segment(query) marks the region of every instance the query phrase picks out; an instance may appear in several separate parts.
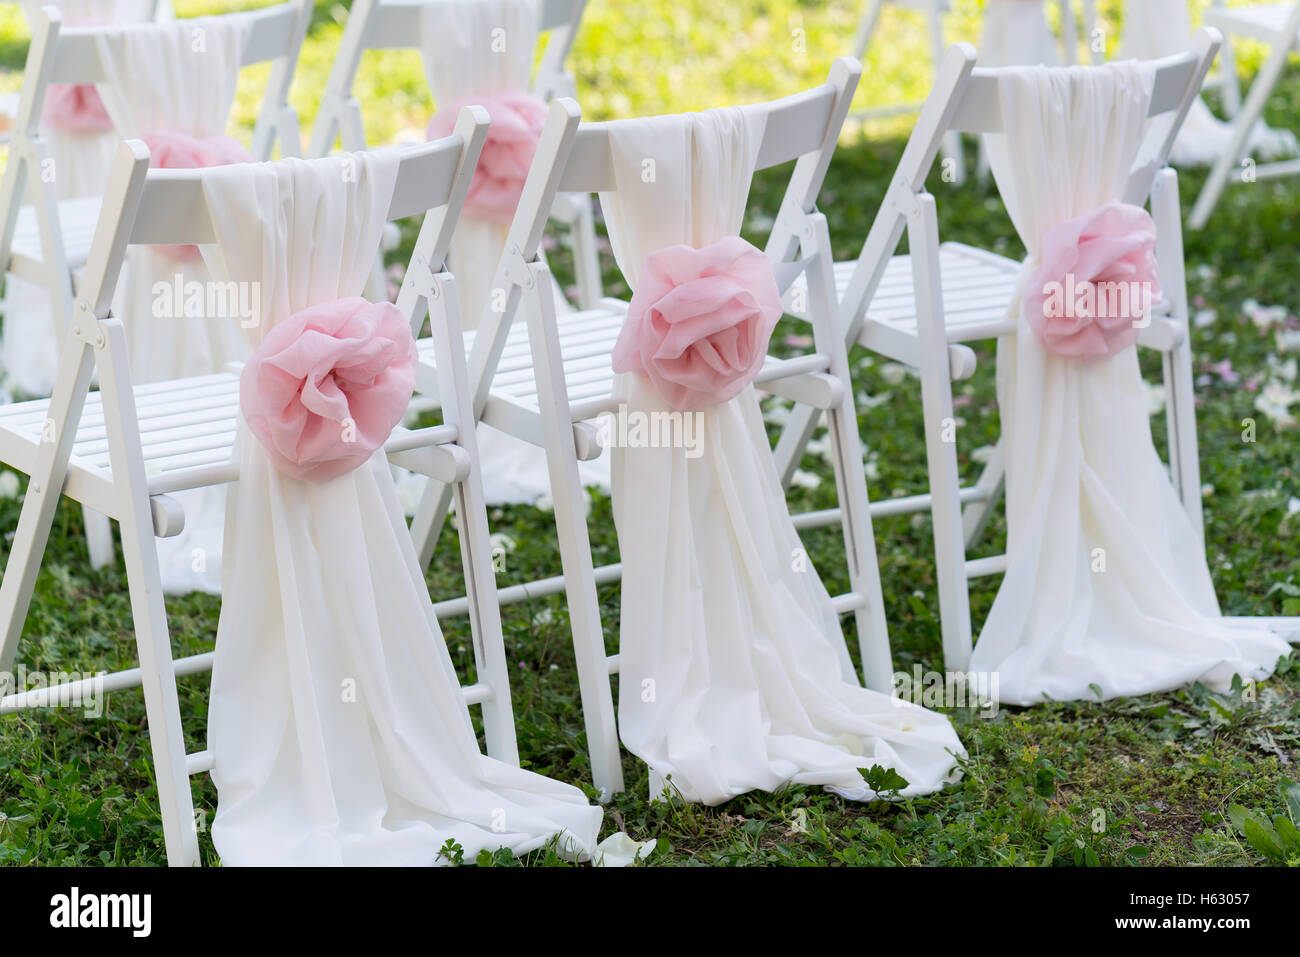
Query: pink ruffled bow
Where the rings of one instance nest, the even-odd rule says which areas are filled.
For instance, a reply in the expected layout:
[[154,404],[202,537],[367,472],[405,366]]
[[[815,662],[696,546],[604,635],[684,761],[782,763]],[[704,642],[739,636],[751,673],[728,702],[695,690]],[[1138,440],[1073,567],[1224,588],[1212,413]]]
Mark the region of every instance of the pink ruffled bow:
[[[254,156],[237,140],[226,135],[198,136],[178,132],[161,130],[146,133],[142,138],[149,150],[151,168],[181,169],[193,169],[252,162]],[[193,245],[153,246],[157,252],[177,262],[195,261],[199,256],[198,247]]]
[[[113,129],[113,123],[94,84],[74,84],[52,83],[47,88],[42,109],[42,125],[65,132],[84,134],[104,132]],[[67,26],[97,26],[107,22],[97,18],[69,18]]]
[[1148,310],[1161,293],[1154,250],[1158,231],[1148,212],[1140,207],[1112,201],[1091,212],[1048,228],[1043,235],[1040,265],[1028,277],[1022,302],[1022,314],[1048,350],[1067,357],[1089,360],[1111,357],[1136,342],[1142,327],[1149,321]]
[[258,346],[240,374],[240,404],[246,422],[279,471],[296,479],[323,482],[356,469],[381,448],[407,409],[414,388],[417,351],[408,323],[396,306],[388,302],[372,303],[357,296],[311,306],[275,326]]
[[649,254],[612,355],[615,372],[635,372],[647,377],[662,399],[677,410],[692,410],[720,404],[739,394],[762,369],[771,334],[783,311],[772,264],[766,255],[744,239],[732,235],[700,249],[678,244]]
[[113,124],[94,84],[66,84],[57,83],[48,85],[42,110],[42,125],[65,132],[85,134],[104,132],[113,129]]
[[524,90],[507,90],[481,96],[462,99],[439,110],[428,124],[427,135],[430,140],[448,136],[453,130],[460,108],[467,105],[481,105],[488,111],[490,122],[485,141],[465,202],[465,213],[477,219],[507,224],[513,219],[547,117],[547,105],[538,97]]

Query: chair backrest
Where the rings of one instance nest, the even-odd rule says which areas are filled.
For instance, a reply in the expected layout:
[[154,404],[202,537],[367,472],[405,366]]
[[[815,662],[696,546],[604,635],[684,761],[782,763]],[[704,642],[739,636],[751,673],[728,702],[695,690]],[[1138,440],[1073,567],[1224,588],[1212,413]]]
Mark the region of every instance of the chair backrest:
[[[148,169],[148,148],[136,139],[120,144],[87,263],[78,312],[83,308],[97,319],[108,317],[115,284],[129,245],[211,244],[216,239],[204,192],[203,177],[211,171],[200,169]],[[403,149],[388,216],[390,221],[424,213],[424,233],[429,239],[425,257],[436,267],[445,255],[488,129],[486,111],[469,107],[461,112],[454,132],[447,137]]]
[[[534,260],[556,194],[606,192],[616,189],[614,160],[607,130],[619,120],[581,124],[577,103],[564,98],[553,104],[496,272],[493,288],[507,291],[500,309],[488,308],[481,317],[470,360],[470,372],[477,412],[481,410],[521,297],[520,282],[526,272],[526,264]],[[741,107],[765,116],[764,132],[755,163],[756,171],[796,161],[768,246],[768,256],[778,263],[787,261],[795,253],[800,225],[794,218],[812,212],[861,73],[861,65],[852,57],[835,60],[826,84],[774,101]]]
[[[272,61],[273,65],[254,134],[252,154],[259,159],[268,159],[277,136],[286,155],[298,155],[302,147],[296,138],[297,120],[288,104],[288,95],[301,45],[310,19],[311,6],[304,0],[290,0],[284,3],[256,10],[215,15],[246,20],[250,29],[240,63],[244,66]],[[54,6],[45,6],[33,26],[32,39],[25,71],[15,130],[16,137],[36,138],[46,91],[50,83],[87,84],[106,81],[107,77],[95,36],[107,27],[87,26],[64,26],[64,17]],[[130,28],[144,30],[169,27],[137,23]]]
[[[365,50],[409,49],[420,48],[424,30],[424,10],[433,0],[356,0],[349,13],[347,24],[324,91],[313,132],[309,156],[323,156],[341,139],[344,149],[352,150],[365,148],[359,105],[350,92]],[[537,0],[537,34],[546,38],[543,56],[534,76],[533,92],[548,101],[558,96],[573,96],[574,83],[565,66],[587,0]]]
[[[856,269],[841,302],[843,317],[851,328],[860,323],[907,224],[907,211],[914,207],[916,197],[926,192],[925,181],[947,131],[984,134],[1002,131],[999,82],[1006,70],[975,67],[976,50],[968,44],[956,44],[949,49],[931,94],[921,112],[860,255]],[[1222,41],[1216,31],[1203,29],[1196,34],[1190,51],[1155,61],[1155,81],[1148,113],[1148,125],[1121,200],[1136,205],[1145,204],[1158,172],[1166,166],[1175,138],[1200,89]],[[1090,66],[1059,69],[1104,69]]]

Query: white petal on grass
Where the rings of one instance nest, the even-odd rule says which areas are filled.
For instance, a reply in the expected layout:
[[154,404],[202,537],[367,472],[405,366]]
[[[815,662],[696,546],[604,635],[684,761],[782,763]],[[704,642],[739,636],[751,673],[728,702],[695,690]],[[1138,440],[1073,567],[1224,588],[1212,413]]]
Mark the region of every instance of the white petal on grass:
[[657,844],[657,838],[646,841],[636,841],[624,832],[620,831],[608,836],[597,845],[592,854],[593,865],[599,867],[625,867],[647,858]]

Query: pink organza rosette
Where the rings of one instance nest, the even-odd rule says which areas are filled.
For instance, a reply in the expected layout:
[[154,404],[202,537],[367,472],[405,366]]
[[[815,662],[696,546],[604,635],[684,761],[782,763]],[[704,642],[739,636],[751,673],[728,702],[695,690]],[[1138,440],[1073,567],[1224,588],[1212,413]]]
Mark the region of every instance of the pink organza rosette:
[[281,473],[302,480],[323,482],[355,470],[383,445],[407,409],[414,387],[418,352],[407,321],[397,307],[389,302],[372,303],[358,296],[321,303],[298,312],[269,331],[240,374],[240,402],[245,422]]
[[473,218],[505,224],[512,222],[546,119],[548,106],[540,98],[524,90],[508,90],[461,99],[438,110],[428,125],[427,135],[430,140],[447,136],[452,132],[461,107],[478,104],[487,110],[490,122],[485,141],[464,206],[465,213]]
[[[145,134],[142,138],[149,150],[151,168],[175,169],[192,169],[252,162],[254,156],[237,140],[226,135],[198,136],[172,131],[155,130]],[[192,262],[199,258],[199,247],[192,245],[153,246],[155,251],[177,262]]]
[[65,132],[83,134],[100,133],[113,129],[113,124],[95,86],[91,84],[67,84],[55,83],[48,86],[45,94],[41,121],[43,126]]
[[1111,357],[1134,343],[1149,317],[1145,312],[1160,294],[1155,254],[1157,229],[1146,209],[1113,201],[1083,215],[1048,228],[1043,235],[1040,265],[1030,273],[1022,300],[1022,314],[1047,349],[1061,356],[1089,360]]
[[[64,132],[82,134],[102,133],[113,129],[113,123],[94,84],[76,84],[52,83],[47,87],[42,108],[41,122],[44,126]],[[93,18],[69,18],[67,26],[96,26],[104,24],[104,20]]]
[[771,334],[783,311],[772,264],[764,253],[740,237],[730,236],[697,250],[683,244],[656,251],[647,257],[612,357],[615,372],[635,372],[646,377],[665,402],[677,410],[693,410],[720,404],[739,394],[762,369]]

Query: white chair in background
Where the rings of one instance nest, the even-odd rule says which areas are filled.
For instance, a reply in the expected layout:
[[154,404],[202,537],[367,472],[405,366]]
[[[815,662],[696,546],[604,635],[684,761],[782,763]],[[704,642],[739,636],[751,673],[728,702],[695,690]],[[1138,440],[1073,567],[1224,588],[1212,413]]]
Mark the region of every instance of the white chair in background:
[[[884,8],[888,6],[914,13],[924,18],[931,66],[936,76],[946,50],[942,20],[943,15],[951,10],[951,0],[867,0],[867,6],[859,22],[852,50],[854,56],[863,61],[867,60],[868,48]],[[942,144],[942,154],[953,182],[960,183],[965,180],[965,162],[959,132],[950,132]],[[1070,0],[1058,0],[1063,45],[1067,62],[1074,62],[1077,46],[1077,26]],[[854,112],[852,118],[866,119],[918,112],[923,103],[882,106]],[[1091,39],[1096,23],[1095,0],[1083,0],[1084,35]],[[1094,62],[1099,56],[1093,52]]]
[[[597,309],[557,316],[549,271],[536,255],[550,205],[558,191],[603,192],[613,188],[613,162],[604,124],[579,125],[576,103],[561,101],[554,104],[492,287],[503,292],[503,311],[485,313],[482,325],[473,333],[470,366],[476,413],[482,421],[546,451],[563,569],[562,576],[501,589],[503,603],[564,591],[567,596],[594,778],[606,794],[622,789],[610,675],[618,670],[618,656],[606,655],[596,588],[621,579],[621,565],[594,568],[578,475],[578,461],[597,457],[602,447],[598,417],[617,413],[622,403],[610,357],[626,315],[627,302],[605,298]],[[788,359],[769,358],[754,382],[764,390],[808,403],[828,413],[851,590],[833,601],[839,614],[854,614],[867,687],[880,691],[891,689],[891,667],[851,391],[846,388],[847,354],[834,328],[832,293],[819,285],[830,256],[825,220],[814,205],[860,73],[856,61],[840,60],[824,86],[783,100],[746,108],[767,115],[759,169],[798,158],[779,216],[780,239],[767,250],[786,286],[804,269],[813,279],[807,307],[814,317],[815,352]],[[446,490],[431,484],[411,527],[424,563],[449,507]],[[421,390],[435,391],[439,370],[427,359],[422,364]],[[440,616],[461,612],[461,603],[435,605]],[[513,322],[522,310],[528,325]]]
[[[920,371],[930,491],[874,505],[874,516],[929,510],[933,519],[944,660],[949,669],[966,670],[973,642],[967,584],[971,578],[1004,572],[1007,556],[967,559],[967,549],[977,541],[1004,490],[1004,464],[1001,443],[973,486],[960,484],[951,383],[973,375],[977,358],[968,343],[1011,336],[1018,326],[1007,310],[1021,283],[1022,263],[992,252],[939,239],[935,198],[925,190],[925,178],[948,131],[989,134],[999,129],[997,70],[975,69],[976,52],[967,45],[955,45],[945,57],[940,76],[902,156],[884,202],[857,260],[835,265],[843,318],[849,341]],[[1160,237],[1157,253],[1164,295],[1138,342],[1163,354],[1171,471],[1176,490],[1198,535],[1202,524],[1190,346],[1176,174],[1166,167],[1168,152],[1218,47],[1218,36],[1202,30],[1192,52],[1160,61],[1146,138],[1125,191],[1124,201],[1140,206],[1149,197]],[[795,407],[776,449],[778,467],[788,483],[819,420],[815,410]],[[831,512],[797,519],[804,526],[838,520]],[[905,230],[911,254],[893,255]]]
[[[216,103],[224,91],[209,89],[188,98],[178,85],[154,94],[152,76],[123,61],[136,46],[188,42],[189,31],[206,27],[211,35],[211,62],[196,58],[193,65],[198,77],[229,85],[231,99],[238,66],[269,62],[273,64],[250,152],[255,158],[268,159],[277,140],[288,156],[299,152],[298,119],[286,99],[311,9],[299,0],[260,10],[158,24],[63,27],[60,13],[50,6],[36,23],[25,73],[19,122],[0,190],[0,264],[11,278],[31,284],[43,309],[36,309],[30,295],[23,298],[31,308],[19,312],[11,295],[5,328],[7,361],[19,361],[12,344],[21,338],[25,364],[49,369],[43,376],[53,382],[60,346],[73,313],[80,273],[85,265],[101,201],[99,196],[59,199],[56,170],[38,123],[45,96],[52,82],[98,83],[120,135],[143,135],[152,130],[151,121],[191,126],[224,107]],[[127,333],[136,353],[136,374],[144,380],[166,377],[170,367],[204,357],[185,354],[194,339],[167,335],[158,340],[135,335],[136,325]],[[132,315],[148,306],[154,280],[195,270],[139,249],[131,289],[118,289],[119,309],[130,294]],[[92,564],[98,568],[114,560],[111,530],[101,516],[86,517]],[[218,34],[244,46],[235,63],[217,63],[226,54],[215,50]],[[219,80],[214,76],[228,66],[235,67]],[[205,120],[223,126],[225,117]],[[164,274],[146,276],[139,268]]]
[[[434,97],[458,100],[467,92],[486,94],[482,81],[486,76],[494,87],[524,86],[544,101],[575,94],[575,80],[566,65],[587,0],[466,0],[359,0],[351,9],[341,43],[324,90],[308,155],[323,156],[339,141],[344,149],[354,150],[366,147],[361,105],[351,92],[363,54],[368,50],[418,49],[421,53]],[[601,276],[590,197],[559,196],[553,214],[571,230],[579,304],[592,307],[602,295]],[[467,330],[478,323],[474,277],[467,273],[461,280]],[[539,37],[545,37],[545,48],[534,73],[533,54]],[[534,22],[515,30],[519,15],[530,14]],[[521,50],[512,46],[522,36]],[[458,235],[457,246],[466,241]]]
[[[143,686],[169,863],[188,865],[198,861],[198,845],[188,776],[212,769],[212,752],[185,753],[175,678],[211,669],[215,652],[173,660],[154,537],[176,535],[186,520],[172,493],[240,481],[240,458],[232,454],[240,410],[240,375],[231,372],[136,387],[132,384],[122,320],[110,314],[113,287],[129,245],[217,242],[206,201],[203,170],[148,170],[148,152],[139,141],[123,143],[105,195],[105,202],[60,360],[59,378],[52,398],[0,408],[0,461],[31,477],[0,587],[0,671],[10,672],[61,494],[120,521],[140,667],[103,676],[103,691]],[[418,430],[395,428],[384,447],[391,461],[454,485],[478,679],[462,691],[466,702],[482,704],[489,754],[508,764],[517,763],[509,690],[472,427],[464,415],[472,407],[451,277],[439,269],[486,132],[486,116],[467,112],[453,136],[403,151],[388,218],[426,214],[401,307],[414,328],[423,327],[427,307],[432,307],[432,351],[438,356],[443,425]],[[33,692],[6,687],[0,713],[35,707],[77,689],[60,686]],[[98,372],[100,391],[88,391],[94,372]]]
[[[1205,12],[1204,23],[1222,32],[1225,38],[1221,77],[1225,106],[1232,123],[1232,134],[1227,145],[1219,155],[1189,217],[1189,227],[1199,230],[1206,224],[1219,200],[1246,156],[1252,138],[1263,121],[1263,112],[1292,54],[1300,53],[1300,2],[1272,2],[1230,7],[1218,0]],[[1235,35],[1263,43],[1270,50],[1245,99],[1242,103],[1230,42]],[[1300,157],[1254,164],[1250,174],[1256,179],[1300,174]]]
[[[62,14],[48,6],[33,22],[33,35],[25,69],[20,106],[0,194],[0,266],[7,274],[40,286],[50,298],[49,310],[12,310],[6,325],[6,339],[20,335],[34,343],[20,358],[7,347],[9,363],[29,367],[38,364],[47,370],[39,379],[53,381],[53,359],[71,314],[77,272],[84,264],[98,214],[99,196],[61,199],[58,169],[40,126],[42,110],[51,83],[109,84],[97,37],[114,26],[65,26]],[[286,100],[309,10],[300,0],[255,11],[222,15],[217,19],[247,23],[249,33],[242,61],[245,65],[275,61],[267,87],[252,148],[255,158],[268,158],[277,137],[288,155],[299,153],[296,115]],[[18,328],[34,323],[50,323],[51,330]],[[120,136],[137,131],[117,130]]]

